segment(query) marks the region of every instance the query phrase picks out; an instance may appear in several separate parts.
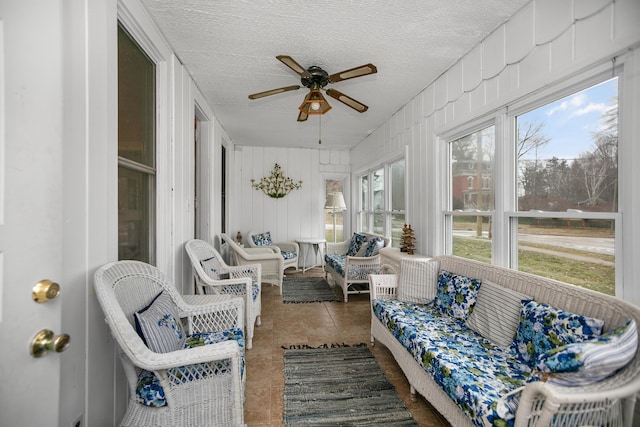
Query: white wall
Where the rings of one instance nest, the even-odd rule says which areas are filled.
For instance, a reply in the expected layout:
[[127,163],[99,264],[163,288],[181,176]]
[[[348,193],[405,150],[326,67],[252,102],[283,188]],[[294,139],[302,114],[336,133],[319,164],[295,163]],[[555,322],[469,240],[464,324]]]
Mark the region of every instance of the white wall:
[[620,210],[623,215],[623,299],[640,305],[640,288],[633,283],[634,278],[640,277],[640,268],[636,261],[640,256],[640,224],[630,219],[640,206],[640,194],[631,187],[640,180],[637,166],[640,162],[640,151],[636,145],[640,132],[640,123],[634,119],[640,116],[639,76],[640,2],[636,0],[565,1],[535,0],[503,24],[400,110],[387,122],[352,150],[352,170],[365,169],[404,144],[408,146],[407,180],[408,184],[407,220],[416,231],[418,253],[437,255],[443,250],[442,210],[444,206],[444,145],[439,137],[488,115],[526,96],[533,96],[550,85],[564,82],[589,69],[611,67],[611,58],[618,57],[617,64],[623,64],[625,70],[620,97],[621,124],[620,129]]
[[[334,179],[339,176],[348,177],[350,158],[348,151],[309,149],[301,148],[275,148],[236,146],[234,151],[233,174],[230,190],[233,214],[230,216],[228,233],[234,236],[239,230],[245,238],[248,231],[270,231],[274,241],[289,241],[302,237],[313,237],[324,236],[324,228],[325,176]],[[258,182],[262,178],[270,175],[276,162],[281,166],[284,174],[295,181],[303,181],[301,189],[293,190],[285,198],[273,199],[251,186],[251,178]]]

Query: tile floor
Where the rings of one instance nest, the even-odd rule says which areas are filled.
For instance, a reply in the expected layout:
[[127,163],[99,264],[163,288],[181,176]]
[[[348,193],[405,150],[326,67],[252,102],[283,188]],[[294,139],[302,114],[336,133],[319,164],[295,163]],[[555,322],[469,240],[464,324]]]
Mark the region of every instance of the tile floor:
[[[283,426],[283,392],[284,388],[283,367],[283,347],[299,344],[314,346],[333,343],[347,344],[368,343],[378,362],[421,427],[446,427],[450,424],[421,397],[415,402],[409,401],[409,384],[388,350],[380,343],[371,348],[370,337],[370,311],[368,294],[350,296],[348,303],[337,302],[298,304],[284,304],[278,288],[269,284],[264,284],[262,292],[262,325],[255,328],[252,349],[246,352],[247,376],[245,410],[245,423],[250,426]],[[304,277],[323,275],[319,267],[305,272]],[[303,273],[287,273],[287,277],[301,276]]]

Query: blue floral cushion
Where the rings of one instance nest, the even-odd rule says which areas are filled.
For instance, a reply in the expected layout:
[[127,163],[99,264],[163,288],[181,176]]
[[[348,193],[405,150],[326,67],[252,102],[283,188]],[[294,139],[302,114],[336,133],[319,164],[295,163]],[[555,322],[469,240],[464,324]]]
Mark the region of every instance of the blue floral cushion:
[[379,237],[372,237],[369,241],[366,249],[364,255],[366,257],[374,256],[378,254],[380,249],[384,248],[384,239],[383,239]]
[[281,251],[281,254],[284,260],[292,259],[296,257],[297,255],[298,254],[294,251]]
[[590,340],[565,345],[554,348],[540,355],[537,359],[536,367],[542,372],[551,373],[547,382],[568,386],[576,386],[585,385],[605,379],[630,362],[634,357],[638,347],[638,332],[635,320],[631,320],[598,337]]
[[515,416],[514,406],[498,405],[501,397],[538,378],[530,373],[528,367],[524,365],[506,349],[494,344],[466,326],[459,320],[453,317],[443,316],[433,302],[426,304],[416,304],[395,300],[373,300],[374,314],[409,352],[422,368],[433,377],[442,389],[468,416],[473,423],[478,426],[492,425],[497,426],[513,425]]
[[180,349],[184,345],[185,336],[177,307],[171,298],[166,292],[162,291],[151,302],[148,306],[134,313],[135,324],[136,330],[150,350],[157,353],[164,353],[174,351]]
[[347,252],[346,255],[349,256],[356,256],[356,255],[360,249],[363,244],[367,239],[366,235],[359,233],[354,233],[350,241],[349,247]]
[[546,304],[527,299],[521,302],[520,321],[514,340],[511,346],[511,351],[524,363],[533,369],[538,356],[558,346],[589,340],[600,335],[604,324],[602,320],[576,314],[552,307]]
[[344,270],[346,262],[346,255],[325,254],[325,262],[331,267],[339,274],[344,278]]
[[256,246],[272,246],[273,244],[270,232],[269,231],[260,234],[256,234],[252,236],[253,241]]
[[346,273],[347,273],[350,280],[368,280],[369,274],[380,274],[380,268],[378,265],[366,266],[362,266],[357,264],[351,265],[349,271],[345,272],[346,262],[346,255],[327,254],[325,257],[326,264],[331,267],[344,278]]
[[[159,380],[152,371],[144,370],[139,373],[136,389],[136,400],[143,405],[153,407],[161,407],[167,404],[164,390],[161,385]],[[221,374],[225,372],[229,369],[229,360],[178,367],[168,370],[167,375],[170,381],[176,384],[184,383],[211,375]],[[185,341],[183,348],[185,349],[231,340],[236,340],[241,348],[244,348],[244,340],[242,328],[235,328],[230,330],[211,333],[200,333],[189,336]],[[244,373],[244,356],[243,354],[241,368]]]
[[441,313],[464,321],[473,310],[481,284],[480,280],[471,278],[461,275],[451,273],[443,269],[438,276],[438,287],[435,299],[435,306]]

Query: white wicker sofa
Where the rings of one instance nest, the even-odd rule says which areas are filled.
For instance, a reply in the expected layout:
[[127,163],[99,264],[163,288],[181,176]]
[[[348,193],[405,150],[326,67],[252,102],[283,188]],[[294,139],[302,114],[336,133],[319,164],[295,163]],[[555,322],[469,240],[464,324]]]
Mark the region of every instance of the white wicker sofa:
[[334,283],[342,289],[344,303],[348,302],[348,294],[369,293],[369,274],[380,274],[380,256],[378,252],[382,247],[387,247],[390,243],[390,239],[380,235],[363,232],[353,233],[351,239],[343,242],[327,243],[327,252],[324,257],[325,265],[325,277],[330,277]]
[[[640,309],[622,300],[575,286],[521,272],[451,256],[439,256],[431,259],[436,265],[421,260],[403,260],[399,274],[371,275],[371,339],[385,345],[391,352],[410,383],[412,394],[419,391],[453,426],[488,425],[543,426],[574,426],[591,425],[632,426],[636,395],[640,389],[640,357],[637,350],[638,334],[635,324],[640,323]],[[516,318],[514,341],[525,330],[528,304],[542,303],[567,312],[603,320],[602,335],[611,336],[624,329],[627,337],[620,349],[612,347],[605,360],[613,360],[624,353],[628,356],[620,365],[625,365],[608,377],[589,384],[567,386],[561,380],[580,382],[592,375],[593,371],[542,374],[534,369],[528,378],[515,371],[507,349],[486,338],[487,319],[478,324],[484,326],[481,334],[467,327],[471,320],[452,322],[453,317],[433,315],[436,301],[427,302],[442,285],[443,271],[481,281],[474,310],[470,310],[470,317],[482,311],[499,313],[491,321],[502,319],[500,312],[513,303],[513,299],[507,302],[489,293],[491,289],[515,295],[527,295]],[[508,370],[501,382],[508,384],[491,408],[510,411],[506,417],[484,413],[473,403],[463,404],[469,393],[493,384],[492,373],[503,369]],[[466,371],[466,378],[457,370],[467,362],[471,348],[489,355],[483,362]],[[535,360],[551,360],[551,354],[566,354],[567,349],[585,345],[585,341],[554,348]],[[436,291],[426,289],[433,280],[435,269]],[[454,379],[464,378],[461,384],[455,384]],[[422,353],[414,351],[420,346],[424,349]],[[623,329],[619,325],[634,325]],[[590,362],[583,360],[585,369]]]

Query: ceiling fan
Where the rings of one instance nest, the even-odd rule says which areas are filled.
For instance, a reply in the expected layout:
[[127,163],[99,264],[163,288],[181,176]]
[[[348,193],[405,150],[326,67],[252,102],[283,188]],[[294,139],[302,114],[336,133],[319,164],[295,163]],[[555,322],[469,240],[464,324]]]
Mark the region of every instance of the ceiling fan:
[[[302,85],[310,89],[309,93],[305,97],[303,103],[298,107],[300,111],[298,116],[297,121],[306,121],[309,115],[321,115],[326,113],[332,108],[321,93],[321,90],[325,90],[326,94],[359,112],[362,113],[368,110],[368,106],[332,88],[324,89],[328,84],[376,73],[378,69],[371,63],[360,66],[329,75],[325,70],[318,66],[311,66],[306,69],[297,63],[292,57],[285,55],[279,55],[275,57],[300,76]],[[249,99],[257,99],[285,92],[300,89],[301,85],[293,85],[248,95]]]

